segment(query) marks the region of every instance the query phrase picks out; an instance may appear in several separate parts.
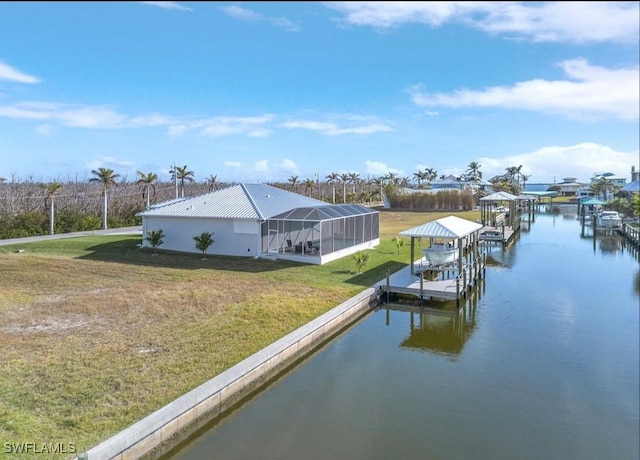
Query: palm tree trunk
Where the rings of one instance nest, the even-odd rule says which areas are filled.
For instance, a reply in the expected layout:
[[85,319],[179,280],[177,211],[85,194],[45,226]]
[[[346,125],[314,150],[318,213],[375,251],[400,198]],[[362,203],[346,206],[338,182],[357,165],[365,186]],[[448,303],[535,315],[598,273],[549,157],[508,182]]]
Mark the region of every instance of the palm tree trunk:
[[53,196],[51,200],[50,213],[50,226],[49,231],[50,235],[53,235],[54,233],[54,217],[55,213],[54,210],[54,206],[55,200],[54,202]]
[[107,191],[106,188],[103,192],[103,229],[107,230]]
[[147,191],[146,189],[147,194],[146,199],[146,209],[148,210],[150,206],[150,187],[151,186],[147,185]]

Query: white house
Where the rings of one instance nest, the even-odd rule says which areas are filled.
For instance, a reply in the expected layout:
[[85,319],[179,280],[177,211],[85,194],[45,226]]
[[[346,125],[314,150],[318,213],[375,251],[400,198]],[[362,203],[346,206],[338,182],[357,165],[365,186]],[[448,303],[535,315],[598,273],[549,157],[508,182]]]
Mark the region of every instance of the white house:
[[565,196],[574,196],[578,194],[587,184],[577,182],[577,179],[574,177],[564,177],[560,183],[554,184],[557,188],[560,195]]
[[[363,206],[352,204],[334,205],[264,184],[240,184],[194,197],[187,197],[157,204],[138,214],[142,219],[143,235],[147,235],[149,231],[162,229],[165,236],[163,245],[159,249],[186,252],[199,252],[192,237],[211,231],[215,242],[206,253],[231,256],[266,257],[290,259],[313,264],[322,264],[379,244],[379,212]],[[150,246],[143,238],[143,247]]]

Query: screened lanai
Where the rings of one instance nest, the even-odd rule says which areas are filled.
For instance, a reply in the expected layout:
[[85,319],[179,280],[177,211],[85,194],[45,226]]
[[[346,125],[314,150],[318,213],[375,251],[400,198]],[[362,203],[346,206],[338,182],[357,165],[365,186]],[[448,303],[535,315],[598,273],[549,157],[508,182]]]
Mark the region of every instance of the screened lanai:
[[304,256],[306,262],[321,264],[355,252],[363,248],[368,248],[379,244],[379,212],[358,204],[345,204],[296,208],[267,219],[262,225],[262,251],[266,253],[275,253],[291,257],[286,257],[297,260]]

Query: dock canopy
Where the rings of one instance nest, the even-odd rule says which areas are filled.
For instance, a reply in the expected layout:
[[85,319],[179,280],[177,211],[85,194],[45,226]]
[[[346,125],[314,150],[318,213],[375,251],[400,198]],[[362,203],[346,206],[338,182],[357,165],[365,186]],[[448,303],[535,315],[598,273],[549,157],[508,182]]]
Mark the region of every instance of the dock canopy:
[[518,197],[509,193],[502,191],[496,192],[481,198],[480,197],[480,201],[490,201],[494,202],[505,201],[514,201],[518,199]]
[[[518,201],[518,197],[509,193],[503,191],[499,191],[479,199],[481,206],[481,220],[484,226],[485,225],[497,226],[506,220],[508,220],[510,226],[514,225],[516,214],[516,208]],[[508,212],[506,212],[504,207],[496,207],[498,203],[502,203],[503,202],[508,202]]]
[[416,238],[428,238],[459,239],[478,231],[483,227],[481,224],[454,216],[449,216],[400,232],[401,236]]
[[459,253],[451,261],[458,261],[459,272],[462,272],[462,240],[470,235],[477,233],[483,228],[482,224],[474,222],[454,216],[449,216],[400,232],[399,235],[411,238],[411,273],[414,274],[414,249],[415,239],[430,238],[430,247],[432,247],[434,239],[449,240],[455,241],[452,245],[453,252]]

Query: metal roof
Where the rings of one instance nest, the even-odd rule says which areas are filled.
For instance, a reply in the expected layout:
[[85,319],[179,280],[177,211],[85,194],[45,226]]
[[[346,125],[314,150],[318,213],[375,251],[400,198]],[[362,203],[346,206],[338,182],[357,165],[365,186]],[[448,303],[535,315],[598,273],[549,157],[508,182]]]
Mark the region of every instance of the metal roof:
[[251,219],[262,220],[298,207],[325,206],[325,202],[291,192],[265,184],[240,184],[197,196],[174,200],[154,205],[150,209],[136,214],[143,217],[150,216],[179,217],[244,219]]
[[513,201],[517,200],[518,197],[514,195],[510,194],[506,192],[500,191],[501,192],[496,192],[484,197],[480,198],[480,201]]
[[273,219],[307,221],[321,221],[353,216],[378,213],[379,212],[361,205],[351,204],[343,204],[329,205],[325,204],[320,206],[295,208],[270,218]]
[[449,216],[400,232],[400,235],[408,237],[433,237],[457,239],[468,235],[480,230],[484,225],[454,216]]
[[623,192],[633,192],[637,193],[640,192],[640,181],[636,180],[635,180],[624,186],[621,190]]

